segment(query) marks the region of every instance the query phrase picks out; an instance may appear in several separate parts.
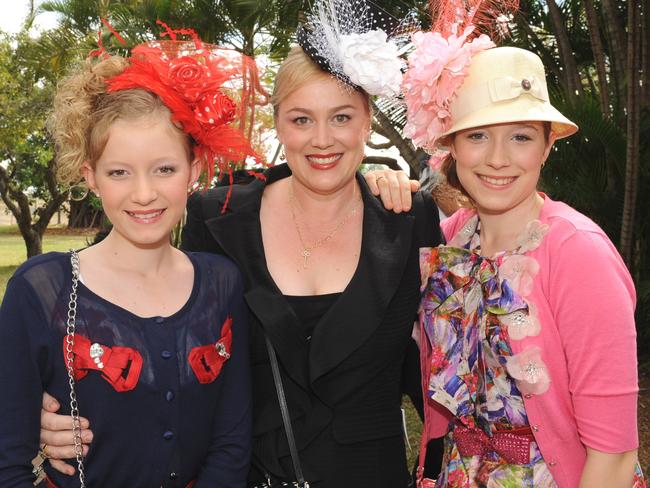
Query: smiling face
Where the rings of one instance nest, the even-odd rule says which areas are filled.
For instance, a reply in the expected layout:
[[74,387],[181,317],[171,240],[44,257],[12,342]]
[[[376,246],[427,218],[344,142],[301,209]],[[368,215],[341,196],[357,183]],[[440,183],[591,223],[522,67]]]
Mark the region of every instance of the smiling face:
[[278,137],[284,146],[287,161],[297,182],[311,191],[321,194],[333,193],[354,182],[354,175],[363,158],[365,145],[370,129],[370,115],[363,95],[355,91],[345,89],[331,76],[323,75],[304,83],[284,98],[277,108],[275,120]]
[[553,134],[546,137],[543,123],[535,121],[492,125],[464,130],[456,133],[450,145],[451,153],[456,162],[456,171],[461,185],[474,202],[479,213],[499,215],[524,207],[534,201],[537,194],[536,189],[542,165],[547,158],[555,138]]
[[101,197],[103,209],[113,225],[113,233],[139,247],[152,247],[168,245],[171,228],[180,221],[186,205],[188,188],[199,177],[200,165],[196,162],[191,164],[184,136],[172,125],[166,113],[130,120],[119,119],[111,124],[106,145],[95,165],[85,164],[83,170],[88,186]]

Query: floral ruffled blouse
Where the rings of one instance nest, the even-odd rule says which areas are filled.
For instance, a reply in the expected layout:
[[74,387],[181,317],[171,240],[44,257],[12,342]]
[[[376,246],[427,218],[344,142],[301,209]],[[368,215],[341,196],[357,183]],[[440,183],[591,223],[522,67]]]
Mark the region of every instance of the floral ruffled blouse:
[[[421,249],[422,299],[420,318],[422,341],[427,341],[430,348],[427,396],[443,406],[454,415],[446,436],[442,470],[435,487],[491,488],[522,487],[551,488],[557,486],[531,433],[522,395],[545,393],[551,382],[538,347],[528,348],[515,356],[509,342],[538,334],[541,328],[533,304],[526,300],[533,287],[533,279],[540,269],[537,261],[524,253],[538,248],[549,227],[537,220],[530,222],[518,241],[517,250],[498,253],[489,259],[480,255],[480,223],[477,216],[473,216],[447,246]],[[513,454],[518,449],[501,438],[504,434],[528,435],[529,441],[520,450],[517,460],[513,462]],[[481,440],[461,438],[468,431],[479,432]],[[646,486],[638,468],[638,478],[633,487]]]

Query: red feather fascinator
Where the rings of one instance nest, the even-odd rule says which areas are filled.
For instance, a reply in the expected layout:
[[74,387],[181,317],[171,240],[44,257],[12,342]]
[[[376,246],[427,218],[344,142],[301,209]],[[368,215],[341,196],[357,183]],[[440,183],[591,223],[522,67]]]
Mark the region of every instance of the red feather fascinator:
[[[144,89],[157,95],[171,112],[173,121],[181,126],[182,130],[193,138],[195,155],[201,162],[207,174],[207,185],[211,181],[217,168],[221,175],[226,174],[232,175],[233,169],[243,165],[248,158],[252,158],[262,165],[264,159],[251,147],[250,138],[253,127],[255,107],[261,94],[266,99],[266,94],[260,86],[257,67],[253,59],[236,51],[203,43],[192,29],[173,30],[159,22],[167,30],[162,34],[170,39],[149,42],[133,47],[128,67],[121,73],[106,80],[109,92],[132,89]],[[177,34],[190,35],[192,40],[177,40]]]

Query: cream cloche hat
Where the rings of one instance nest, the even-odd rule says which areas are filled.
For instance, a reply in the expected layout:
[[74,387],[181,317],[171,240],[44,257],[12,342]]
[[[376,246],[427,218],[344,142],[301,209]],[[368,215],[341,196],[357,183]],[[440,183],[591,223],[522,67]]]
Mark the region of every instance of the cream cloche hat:
[[444,143],[447,136],[460,130],[494,124],[524,121],[543,121],[550,122],[552,132],[559,138],[570,136],[578,130],[578,126],[563,115],[550,104],[543,63],[537,55],[529,51],[514,47],[496,47],[479,52],[472,56],[467,75],[449,105],[452,125],[440,135],[439,143]]

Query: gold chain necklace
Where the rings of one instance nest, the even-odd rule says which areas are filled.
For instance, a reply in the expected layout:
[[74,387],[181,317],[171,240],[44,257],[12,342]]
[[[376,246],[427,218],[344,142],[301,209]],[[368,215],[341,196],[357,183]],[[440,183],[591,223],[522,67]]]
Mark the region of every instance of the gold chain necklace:
[[350,211],[340,220],[332,231],[325,236],[317,240],[310,246],[306,245],[301,232],[297,219],[295,210],[296,202],[293,192],[291,192],[289,198],[290,207],[293,221],[295,227],[302,247],[303,248],[300,253],[304,260],[303,263],[303,268],[308,270],[308,259],[311,255],[313,250],[317,249],[331,240],[337,233],[357,212],[361,204],[361,200],[360,198]]

